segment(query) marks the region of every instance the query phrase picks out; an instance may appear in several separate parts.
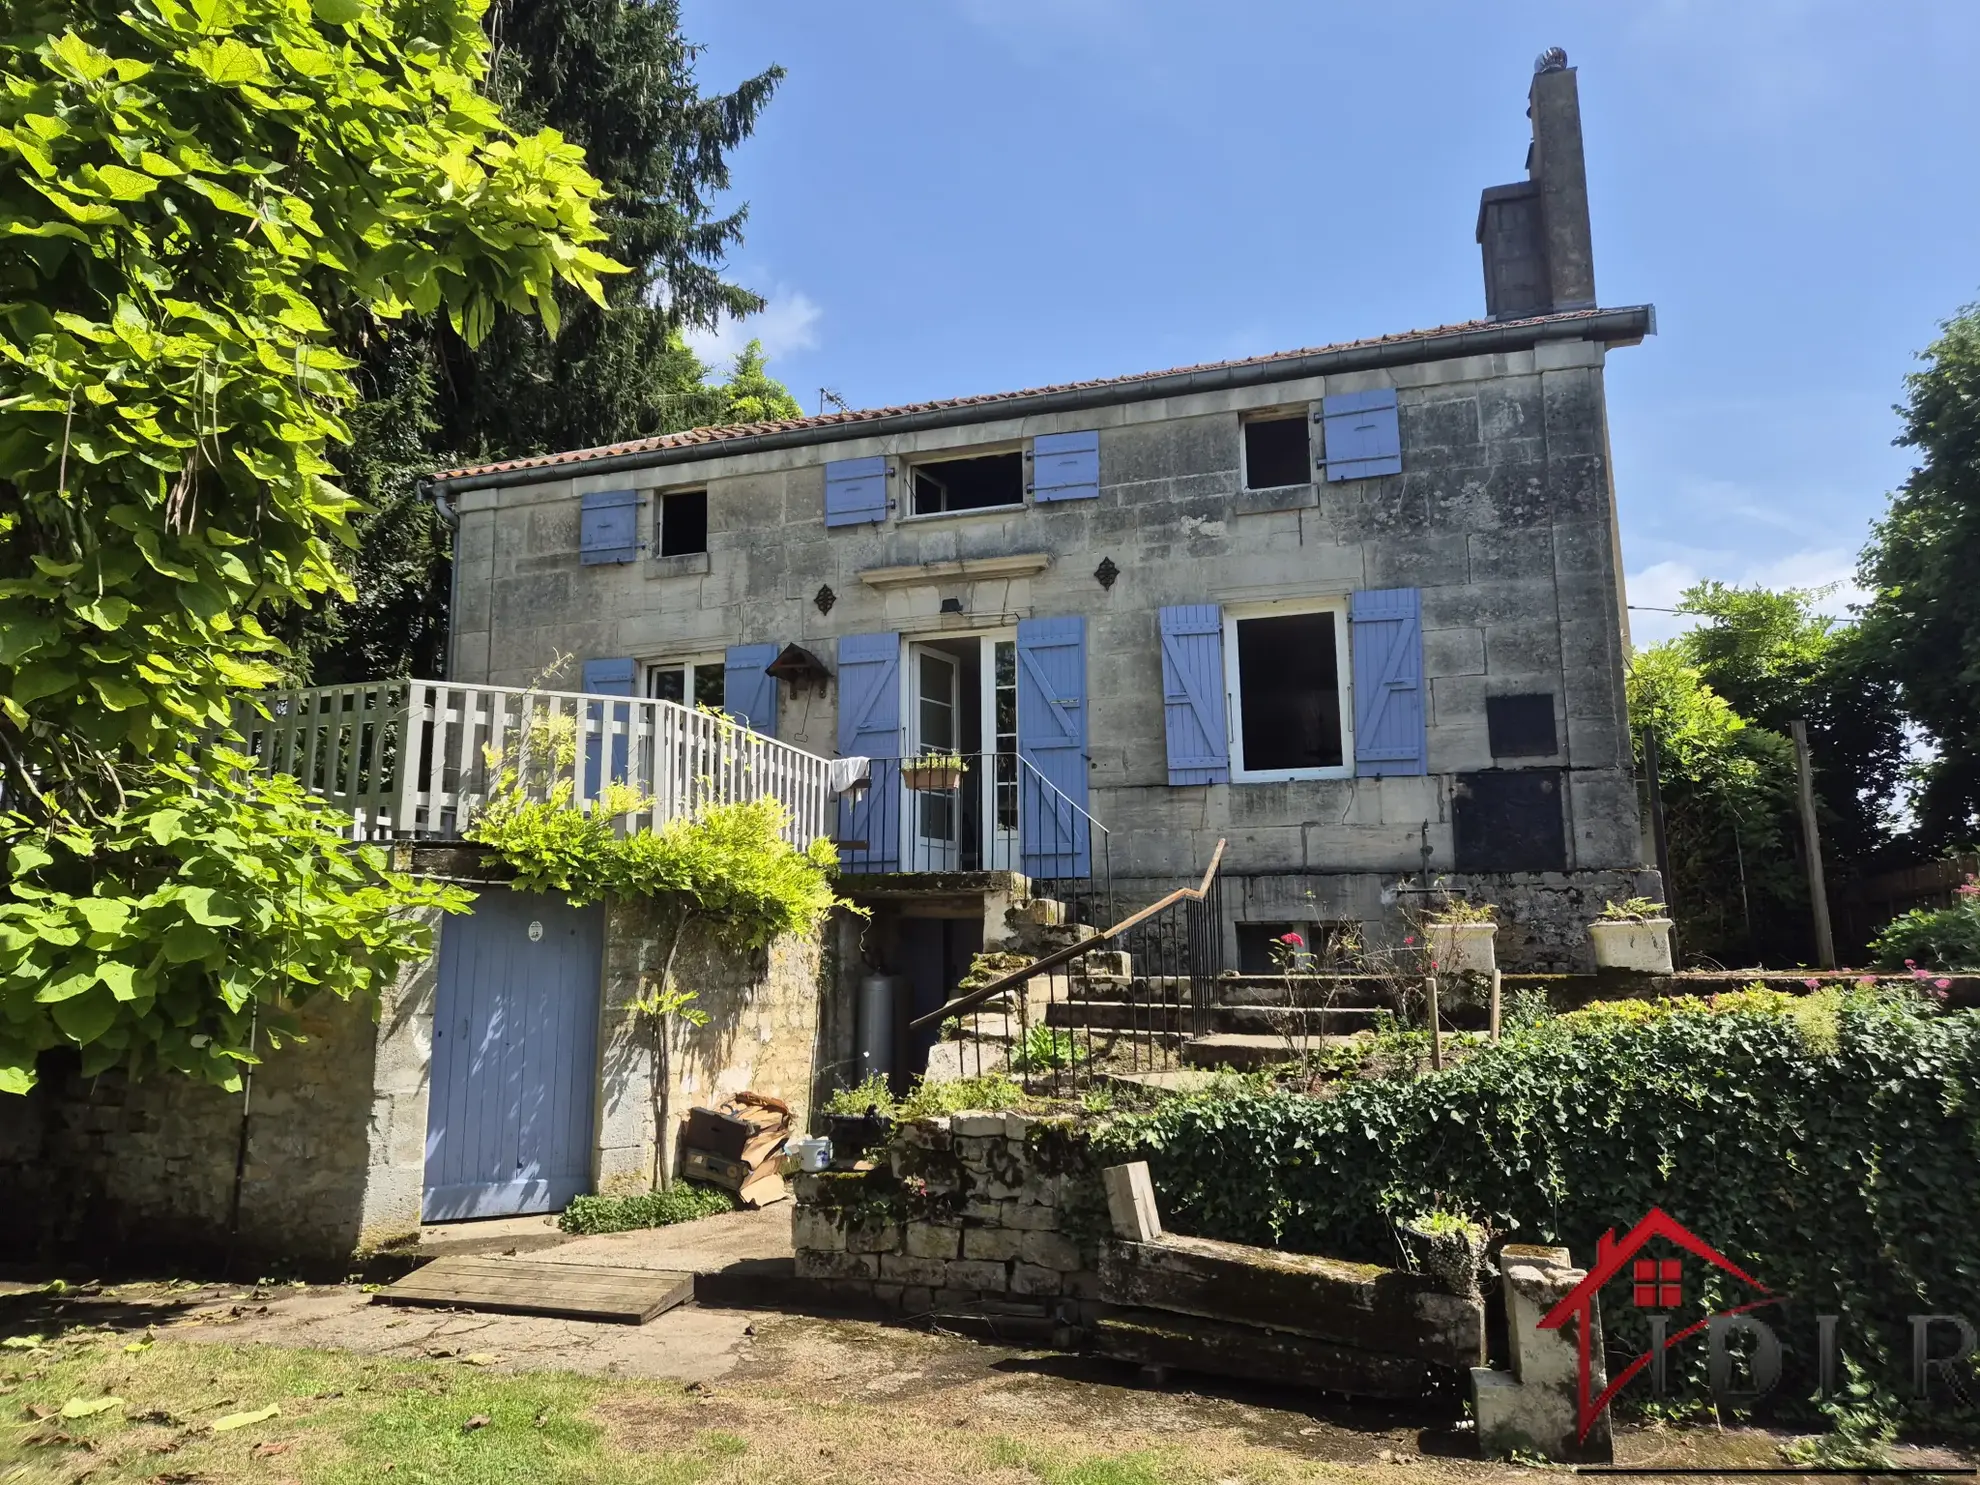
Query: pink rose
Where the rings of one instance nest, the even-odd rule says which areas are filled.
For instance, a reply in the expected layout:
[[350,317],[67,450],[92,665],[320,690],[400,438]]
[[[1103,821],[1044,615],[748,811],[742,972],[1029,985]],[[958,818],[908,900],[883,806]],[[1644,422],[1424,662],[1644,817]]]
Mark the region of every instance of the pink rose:
[[1949,991],[1951,984],[1950,978],[1939,978],[1934,981],[1934,988],[1941,992]]
[[1288,932],[1280,937],[1279,942],[1297,948],[1303,948],[1305,942],[1302,936],[1296,932]]
[[1822,987],[1819,979],[1811,976],[1802,981],[1806,987],[1812,990],[1818,990]]

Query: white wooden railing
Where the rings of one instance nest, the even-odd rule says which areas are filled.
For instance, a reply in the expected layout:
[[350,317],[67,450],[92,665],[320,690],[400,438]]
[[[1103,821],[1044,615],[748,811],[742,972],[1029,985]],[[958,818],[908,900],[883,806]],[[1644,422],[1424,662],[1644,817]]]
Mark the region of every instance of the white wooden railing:
[[650,802],[627,821],[631,828],[651,828],[705,805],[774,796],[786,807],[786,838],[801,848],[829,832],[828,760],[760,734],[726,717],[664,701],[429,681],[403,680],[263,693],[237,712],[236,725],[265,769],[293,774],[312,792],[349,814],[355,839],[457,839],[496,785],[504,766],[518,770],[527,788],[540,796],[561,779],[570,779],[572,799],[588,807],[608,780],[623,780]]

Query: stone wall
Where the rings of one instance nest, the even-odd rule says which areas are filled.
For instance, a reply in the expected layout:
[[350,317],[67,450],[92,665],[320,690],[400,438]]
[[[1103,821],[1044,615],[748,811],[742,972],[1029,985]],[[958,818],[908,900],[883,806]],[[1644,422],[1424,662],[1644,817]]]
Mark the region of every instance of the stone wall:
[[901,1124],[870,1172],[835,1171],[796,1177],[793,1221],[796,1273],[833,1299],[911,1316],[942,1312],[1001,1311],[1050,1315],[1072,1322],[1085,1315],[1099,1296],[1099,1253],[1110,1229],[1100,1174],[1074,1133],[1071,1118],[1042,1118],[1006,1113],[960,1113]]
[[[328,1265],[416,1240],[420,1231],[438,953],[408,967],[377,1007],[325,999],[301,1017],[308,1041],[267,1054],[253,1081],[237,1249],[242,1256]],[[85,1081],[60,1055],[51,1055],[40,1086],[27,1098],[0,1097],[0,1190],[25,1198],[0,1228],[0,1251],[172,1252],[209,1259],[227,1250],[243,1097],[162,1074],[133,1084],[117,1073]],[[746,1087],[786,1099],[803,1127],[812,1101],[822,977],[832,968],[818,941],[787,937],[751,954],[726,949],[700,923],[685,932],[674,966],[675,985],[694,991],[706,1025],[677,1024],[670,1054],[669,1118],[675,1129],[694,1103],[714,1103]],[[666,912],[649,903],[612,907],[606,919],[593,1189],[645,1190],[653,1178],[655,1115],[649,1028],[629,1007],[658,976],[672,923]],[[456,880],[481,870],[474,852],[421,848],[412,865]]]
[[[800,1130],[807,1126],[818,1062],[819,1013],[828,966],[820,940],[786,935],[761,951],[739,952],[721,945],[706,922],[688,922],[675,955],[671,984],[696,996],[691,1008],[708,1018],[700,1027],[676,1016],[664,1057],[668,1131],[663,1163],[677,1165],[679,1124],[693,1105],[716,1105],[745,1088],[789,1102]],[[658,1065],[651,1018],[633,1009],[633,1003],[657,989],[673,937],[674,910],[649,903],[615,904],[608,910],[601,1025],[597,1189],[604,1192],[648,1190],[655,1173],[655,1070]]]
[[[701,458],[639,473],[559,471],[557,478],[461,493],[457,618],[450,674],[460,680],[526,684],[554,653],[659,661],[710,657],[739,642],[798,642],[832,663],[841,637],[888,632],[923,641],[1006,628],[1027,617],[1085,617],[1091,810],[1111,831],[1116,881],[1169,884],[1200,874],[1217,839],[1228,839],[1227,880],[1293,883],[1370,928],[1393,919],[1381,893],[1401,875],[1455,869],[1452,799],[1463,775],[1508,766],[1560,770],[1569,872],[1633,871],[1644,861],[1621,685],[1625,640],[1600,343],[1540,338],[1527,350],[1409,362],[1400,346],[1391,366],[1256,385],[1055,413]],[[1168,782],[1158,609],[1167,604],[1344,598],[1356,590],[1408,585],[1422,590],[1428,776],[1174,786]],[[1025,437],[1078,429],[1099,430],[1100,493],[1095,499],[831,528],[822,523],[827,460],[1016,448]],[[1329,395],[1393,387],[1398,394],[1403,473],[1261,493],[1242,489],[1242,419],[1250,411],[1300,409]],[[625,485],[708,489],[710,528],[706,562],[655,559],[584,567],[577,552],[580,497]],[[1531,692],[1553,697],[1558,749],[1548,757],[1494,758],[1486,731],[1486,698]],[[819,753],[836,752],[837,686],[780,690],[778,734]],[[1119,573],[1109,587],[1093,577],[1104,557]],[[651,500],[641,505],[641,539],[651,538]]]
[[[244,1259],[275,1258],[331,1263],[417,1238],[425,1137],[424,1079],[428,1056],[434,964],[431,958],[414,963],[382,998],[375,1022],[367,1005],[325,997],[300,1015],[305,1041],[264,1053],[248,1093],[230,1093],[164,1074],[133,1083],[117,1071],[86,1080],[63,1054],[44,1058],[42,1082],[26,1098],[0,1097],[0,1187],[13,1197],[0,1245],[18,1256],[51,1251],[93,1256],[140,1248],[150,1255],[212,1255],[233,1245]],[[245,1110],[249,1134],[237,1236],[230,1233],[237,1149]]]

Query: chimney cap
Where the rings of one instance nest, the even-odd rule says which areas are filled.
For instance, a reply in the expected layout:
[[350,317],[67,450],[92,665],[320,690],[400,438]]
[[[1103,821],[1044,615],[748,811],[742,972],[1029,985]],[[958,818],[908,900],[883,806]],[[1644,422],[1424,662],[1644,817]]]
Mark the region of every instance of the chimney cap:
[[1567,53],[1559,45],[1544,50],[1536,59],[1534,65],[1535,75],[1558,71],[1566,70],[1568,65]]

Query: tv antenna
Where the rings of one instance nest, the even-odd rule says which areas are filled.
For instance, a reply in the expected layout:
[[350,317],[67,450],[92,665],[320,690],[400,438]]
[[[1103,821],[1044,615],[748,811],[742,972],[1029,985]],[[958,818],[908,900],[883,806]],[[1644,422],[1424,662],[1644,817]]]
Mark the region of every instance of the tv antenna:
[[834,390],[820,386],[819,391],[819,415],[824,416],[828,402],[837,412],[848,413],[852,410],[846,400]]

